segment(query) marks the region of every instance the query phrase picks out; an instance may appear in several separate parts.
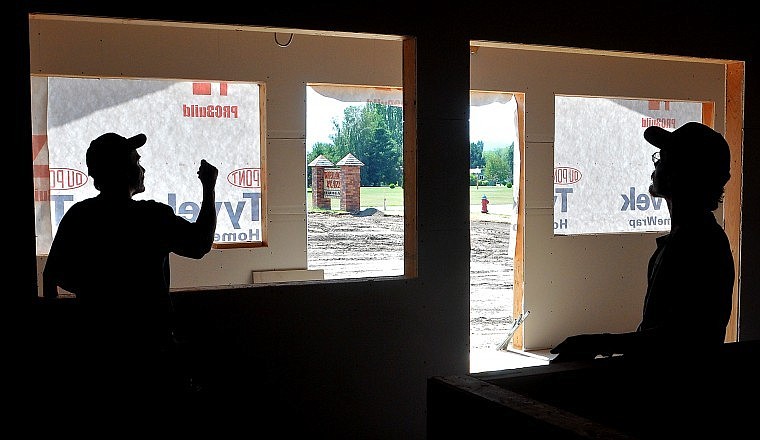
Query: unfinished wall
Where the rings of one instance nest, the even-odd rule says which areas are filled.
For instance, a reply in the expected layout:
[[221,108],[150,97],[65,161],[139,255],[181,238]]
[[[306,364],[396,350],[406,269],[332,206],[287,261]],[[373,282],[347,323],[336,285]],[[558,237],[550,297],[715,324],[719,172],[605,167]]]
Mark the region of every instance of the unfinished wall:
[[[269,246],[264,248],[214,252],[198,262],[172,260],[172,278],[215,288],[184,289],[174,295],[180,330],[201,366],[197,370],[207,386],[230,395],[231,414],[245,413],[245,418],[230,420],[262,427],[274,422],[261,417],[256,409],[266,406],[298,423],[298,429],[333,438],[425,438],[425,379],[435,374],[464,374],[469,369],[469,242],[467,110],[467,40],[450,36],[460,49],[444,58],[417,55],[417,43],[433,54],[442,38],[430,38],[404,43],[409,72],[417,72],[420,89],[410,101],[418,105],[416,132],[419,147],[415,177],[426,184],[417,190],[418,242],[423,248],[415,252],[418,277],[250,285],[251,270],[296,269],[306,266],[305,183],[305,85],[310,82],[401,86],[402,42],[395,39],[296,34],[289,48],[276,46],[272,29],[212,29],[204,25],[175,26],[164,23],[121,21],[105,24],[75,17],[71,20],[30,20],[31,74],[145,77],[265,82],[267,86],[267,138]],[[438,86],[450,93],[437,93]],[[450,75],[438,75],[444,68]]]
[[[316,82],[355,85],[401,86],[402,50],[400,37],[347,36],[296,34],[287,47],[279,47],[272,29],[157,24],[141,21],[111,21],[44,16],[30,20],[31,72],[40,75],[264,82],[266,89],[266,101],[263,108],[266,133],[266,225],[268,246],[256,248],[213,250],[201,261],[172,256],[172,288],[247,284],[252,282],[252,271],[288,270],[307,269],[306,218],[306,145],[306,88],[308,83]],[[287,41],[290,33],[278,32],[278,42]]]
[[[647,262],[656,245],[654,238],[662,233],[640,233],[562,236],[554,236],[554,190],[553,181],[554,95],[571,95],[649,99],[711,101],[715,103],[715,127],[722,132],[725,110],[725,65],[720,63],[624,56],[550,51],[527,47],[492,44],[471,55],[471,87],[475,89],[525,93],[525,162],[524,309],[530,311],[530,318],[523,323],[524,349],[531,350],[552,347],[569,335],[581,333],[633,331],[640,321],[646,282]],[[640,156],[621,160],[641,160]],[[721,211],[715,211],[720,220]],[[616,121],[599,121],[603,124]]]
[[[274,41],[274,32],[268,29],[169,25],[153,26],[145,22],[111,22],[67,19],[45,16],[30,21],[32,73],[50,75],[200,79],[236,81],[263,81],[266,85],[267,247],[214,250],[201,261],[172,256],[174,288],[250,284],[252,271],[307,269],[305,178],[304,174],[305,146],[306,83],[313,82],[399,86],[401,82],[401,39],[297,33],[288,47],[281,47]],[[551,347],[568,334],[602,331],[629,331],[638,324],[646,285],[645,272],[656,234],[614,234],[590,236],[553,236],[553,157],[554,101],[555,94],[709,101],[716,102],[716,128],[723,125],[725,86],[724,64],[540,50],[528,47],[491,44],[470,55],[472,89],[525,93],[525,198],[524,309],[532,313],[523,326],[524,348],[530,350]]]

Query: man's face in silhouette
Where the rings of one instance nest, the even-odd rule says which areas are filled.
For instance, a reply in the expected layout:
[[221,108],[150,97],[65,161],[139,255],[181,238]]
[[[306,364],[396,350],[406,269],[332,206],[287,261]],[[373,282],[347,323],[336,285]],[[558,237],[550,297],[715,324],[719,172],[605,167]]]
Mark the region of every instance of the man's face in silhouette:
[[654,162],[655,168],[651,175],[652,182],[649,187],[649,192],[652,197],[661,197],[666,199],[670,199],[672,195],[672,186],[671,182],[672,174],[672,165],[674,164],[668,162],[669,158],[672,162],[672,157],[668,158],[668,152],[660,149],[659,156]]
[[137,152],[137,150],[132,150],[129,155],[128,179],[131,196],[145,191],[144,182],[144,174],[145,170],[140,163],[140,156]]

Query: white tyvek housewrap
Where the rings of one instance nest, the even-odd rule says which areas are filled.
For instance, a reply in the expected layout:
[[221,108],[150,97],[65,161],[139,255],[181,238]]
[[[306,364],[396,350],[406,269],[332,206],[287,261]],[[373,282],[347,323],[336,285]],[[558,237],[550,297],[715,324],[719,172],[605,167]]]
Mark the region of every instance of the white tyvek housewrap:
[[33,79],[33,132],[35,141],[35,190],[38,254],[46,254],[61,217],[73,203],[98,194],[87,172],[85,157],[89,142],[105,132],[115,132],[128,138],[139,133],[146,133],[148,143],[139,150],[142,165],[146,168],[144,193],[136,195],[134,199],[152,199],[169,205],[180,215],[192,220],[197,217],[203,190],[196,174],[202,158],[219,168],[216,195],[218,218],[216,242],[261,242],[261,132],[258,84],[151,80],[53,78]]
[[[554,232],[558,235],[665,231],[670,229],[670,216],[664,199],[650,197],[648,191],[654,166],[650,156],[657,150],[642,137],[647,126],[658,125],[671,131],[690,121],[702,122],[702,104],[693,102],[660,101],[567,96],[557,96],[555,100],[554,187]],[[699,170],[694,170],[694,188],[699,186]]]

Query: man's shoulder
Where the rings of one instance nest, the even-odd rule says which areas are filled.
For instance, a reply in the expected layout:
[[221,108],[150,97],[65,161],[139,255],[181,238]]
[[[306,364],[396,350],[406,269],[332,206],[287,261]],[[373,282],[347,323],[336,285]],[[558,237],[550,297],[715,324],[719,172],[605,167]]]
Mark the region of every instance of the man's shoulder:
[[699,236],[703,237],[710,236],[716,237],[725,236],[725,232],[712,214],[710,214],[684,222],[678,227],[672,235],[683,237],[688,237]]
[[178,217],[174,211],[169,205],[150,199],[144,200],[134,200],[131,206],[132,215],[138,218],[146,219],[150,219],[151,225],[155,228],[162,225],[174,224]]
[[71,217],[78,215],[85,215],[92,210],[97,209],[99,202],[98,197],[91,197],[79,201],[71,205],[66,211],[66,216]]
[[170,206],[166,204],[153,200],[133,200],[132,206],[136,209],[156,211],[160,211],[164,213],[173,213],[174,212]]
[[672,249],[671,252],[678,252],[682,254],[683,258],[690,259],[698,259],[704,261],[708,261],[723,258],[727,255],[730,255],[730,244],[727,236],[723,228],[713,219],[699,222],[694,222],[680,228],[676,231],[671,233],[668,242],[668,247]]

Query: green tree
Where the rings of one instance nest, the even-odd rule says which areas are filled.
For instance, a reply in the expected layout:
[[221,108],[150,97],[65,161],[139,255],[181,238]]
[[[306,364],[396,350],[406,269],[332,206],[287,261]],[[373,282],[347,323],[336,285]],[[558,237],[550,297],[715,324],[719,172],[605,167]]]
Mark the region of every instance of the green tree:
[[313,160],[320,155],[322,155],[329,160],[334,163],[335,163],[342,158],[336,150],[334,145],[327,143],[318,142],[313,145],[311,151],[307,155],[307,163],[309,163]]
[[398,145],[391,137],[389,131],[383,127],[367,130],[367,143],[363,145],[362,151],[357,151],[359,159],[366,164],[361,174],[361,186],[384,186],[390,183],[395,183],[399,181],[400,167],[400,157]]
[[356,156],[355,151],[356,146],[360,141],[361,133],[364,127],[364,123],[362,113],[364,106],[348,106],[344,111],[342,125],[333,119],[333,134],[329,136],[333,142],[334,150],[335,154],[339,155],[338,161],[350,152]]
[[484,154],[485,164],[484,177],[488,180],[496,184],[500,184],[505,185],[513,182],[513,152],[514,144],[510,144],[509,146],[485,152]]
[[399,107],[372,103],[367,105],[368,109],[373,109],[379,115],[387,130],[387,139],[380,133],[375,134],[378,145],[384,144],[387,146],[381,149],[384,153],[381,164],[382,172],[382,182],[387,185],[392,183],[403,186],[403,110]]
[[482,139],[474,143],[470,142],[470,168],[482,168],[486,165],[483,156],[484,145]]
[[361,171],[361,186],[381,186],[402,181],[401,166],[403,162],[402,151],[403,127],[402,108],[373,103],[368,103],[362,106],[349,106],[344,111],[344,118],[341,125],[334,121],[334,133],[330,136],[334,146],[330,151],[332,156],[324,155],[335,163],[350,153],[364,164]]

